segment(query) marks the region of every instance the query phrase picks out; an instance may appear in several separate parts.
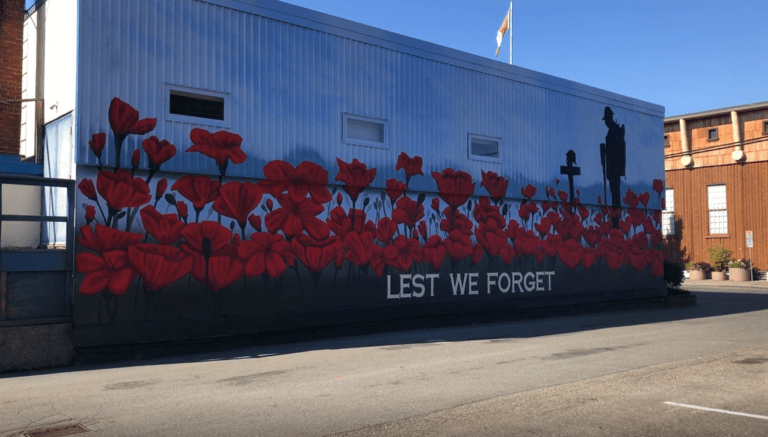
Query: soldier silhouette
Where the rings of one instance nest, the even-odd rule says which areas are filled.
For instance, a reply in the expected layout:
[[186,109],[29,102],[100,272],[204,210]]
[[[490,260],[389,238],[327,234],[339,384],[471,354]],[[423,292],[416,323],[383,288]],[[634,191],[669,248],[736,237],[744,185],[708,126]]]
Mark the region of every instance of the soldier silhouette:
[[[608,129],[605,143],[600,144],[601,163],[603,168],[604,186],[604,197],[607,197],[606,192],[606,179],[610,185],[611,195],[611,206],[618,208],[621,206],[621,177],[625,176],[626,158],[625,127],[615,122],[613,118],[614,114],[610,107],[606,106],[604,110],[604,115],[603,119]],[[618,217],[611,217],[615,228],[618,226]],[[607,198],[604,199],[607,205]]]

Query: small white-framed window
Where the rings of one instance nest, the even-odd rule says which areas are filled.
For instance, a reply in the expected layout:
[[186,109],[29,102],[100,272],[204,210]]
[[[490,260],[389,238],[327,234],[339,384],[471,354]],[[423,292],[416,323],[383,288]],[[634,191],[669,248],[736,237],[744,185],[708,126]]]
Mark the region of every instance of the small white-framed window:
[[662,235],[667,236],[671,236],[675,235],[675,226],[674,203],[674,189],[665,189],[665,205],[662,211]]
[[220,92],[166,84],[165,103],[165,113],[168,120],[222,127],[228,127],[230,122],[230,94]]
[[726,197],[726,186],[724,185],[712,185],[708,186],[708,201],[709,223],[709,234],[728,234],[727,206]]
[[501,162],[501,138],[492,137],[475,134],[468,134],[468,158],[470,159],[494,162]]
[[344,113],[343,116],[343,125],[342,130],[344,143],[350,145],[356,145],[389,149],[388,121],[386,120]]

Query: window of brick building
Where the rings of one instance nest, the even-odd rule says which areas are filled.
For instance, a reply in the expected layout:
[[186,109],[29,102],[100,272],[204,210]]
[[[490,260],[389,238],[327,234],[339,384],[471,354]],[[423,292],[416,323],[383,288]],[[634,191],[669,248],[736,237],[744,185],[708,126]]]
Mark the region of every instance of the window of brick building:
[[675,227],[674,204],[674,189],[665,189],[665,205],[662,211],[662,235],[671,236],[675,234]]
[[707,136],[708,141],[715,141],[719,139],[718,134],[718,130],[717,128],[713,128],[708,130],[708,138]]
[[669,137],[666,133],[664,136],[664,147],[670,147]]
[[768,120],[763,122],[763,133],[764,135],[768,135]]
[[709,234],[728,234],[728,226],[726,200],[726,185],[709,185],[708,190],[709,229]]

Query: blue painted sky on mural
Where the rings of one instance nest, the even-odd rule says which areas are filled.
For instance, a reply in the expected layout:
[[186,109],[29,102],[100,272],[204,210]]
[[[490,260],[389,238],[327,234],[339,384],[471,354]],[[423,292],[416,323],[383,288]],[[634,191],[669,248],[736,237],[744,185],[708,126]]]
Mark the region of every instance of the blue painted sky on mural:
[[[764,84],[768,73],[768,60],[765,55],[768,39],[768,5],[764,1],[658,0],[631,1],[616,3],[610,0],[581,1],[563,0],[540,1],[518,0],[514,2],[514,63],[520,66],[665,106],[667,116],[764,101],[768,101],[768,87]],[[505,0],[391,0],[380,2],[353,0],[289,0],[290,3],[492,59],[496,48],[495,35],[510,4]],[[500,63],[509,61],[508,38],[504,40],[498,59]],[[34,0],[26,0],[28,7]]]
[[[667,116],[764,101],[768,101],[768,60],[765,55],[768,44],[768,6],[764,1],[649,0],[620,2],[605,0],[575,2],[571,0],[548,1],[516,0],[514,4],[513,37],[514,49],[513,60],[516,65],[665,106]],[[290,3],[489,58],[494,58],[496,46],[495,36],[509,6],[507,0],[391,0],[383,2],[352,0],[287,0]],[[501,62],[509,62],[508,38],[505,39],[497,59]]]

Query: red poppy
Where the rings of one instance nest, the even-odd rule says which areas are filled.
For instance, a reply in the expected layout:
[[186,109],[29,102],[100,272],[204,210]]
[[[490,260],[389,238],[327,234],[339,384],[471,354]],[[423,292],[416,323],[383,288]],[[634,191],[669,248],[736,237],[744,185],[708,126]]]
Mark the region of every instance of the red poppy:
[[79,182],[78,187],[82,194],[87,198],[91,200],[96,200],[96,189],[92,180],[84,178]]
[[98,158],[100,158],[104,148],[106,144],[106,133],[98,133],[92,135],[92,139],[88,143],[90,148],[94,154]]
[[601,253],[600,249],[594,248],[585,248],[582,260],[582,264],[586,269],[591,268],[596,260],[600,257]]
[[516,236],[517,232],[520,227],[519,223],[515,220],[511,219],[508,223],[505,232],[510,239],[514,240]]
[[206,176],[185,175],[177,180],[171,187],[171,189],[177,191],[192,203],[196,211],[201,211],[208,203],[212,202],[219,197],[219,193],[221,185],[220,182],[212,180],[210,177]]
[[370,232],[365,232],[361,233],[355,232],[348,232],[344,238],[343,243],[343,248],[345,253],[345,257],[351,263],[361,267],[366,266],[369,264],[373,256],[374,246],[374,235]]
[[532,208],[534,208],[538,209],[535,204],[531,203],[523,203],[518,210],[518,216],[524,221],[525,221],[529,220],[532,212]]
[[466,215],[457,210],[451,210],[450,207],[446,207],[443,212],[445,214],[446,218],[440,221],[440,229],[449,233],[454,230],[459,230],[463,233],[468,236],[472,235],[473,224]]
[[375,168],[369,170],[366,165],[360,162],[356,158],[350,163],[346,163],[337,157],[337,162],[340,172],[336,175],[335,180],[344,182],[343,188],[354,202],[358,199],[360,193],[373,182],[377,172]]
[[537,188],[531,184],[529,184],[526,186],[521,188],[521,193],[524,198],[530,199],[534,197],[537,191]]
[[648,192],[644,192],[638,196],[638,199],[641,205],[642,204],[646,208],[650,199],[650,195]]
[[552,224],[551,220],[547,217],[543,217],[540,221],[540,223],[534,223],[534,226],[537,232],[543,237],[550,232],[551,228],[552,228]]
[[378,224],[378,228],[376,231],[376,238],[382,243],[387,245],[391,243],[393,237],[397,230],[397,224],[392,220],[387,217],[385,217],[380,220]]
[[139,120],[139,112],[130,105],[115,97],[110,104],[108,115],[110,126],[115,136],[133,134],[143,135],[155,129],[157,118],[147,118]]
[[580,217],[582,221],[586,220],[590,215],[591,214],[588,208],[583,205],[579,204],[577,209]]
[[500,253],[501,247],[508,244],[507,242],[508,238],[504,232],[503,228],[499,227],[495,221],[491,220],[486,223],[481,223],[476,229],[475,233],[478,243],[483,247],[490,257],[497,257]]
[[302,234],[306,230],[309,235],[318,240],[325,239],[330,234],[330,229],[326,223],[316,217],[319,214],[324,211],[324,207],[308,197],[297,203],[293,201],[290,195],[283,194],[277,199],[282,208],[275,209],[266,215],[265,220],[266,227],[272,232],[283,231],[285,235],[291,237]]
[[414,262],[419,263],[422,261],[422,256],[417,239],[410,238],[400,235],[388,246],[384,248],[383,259],[386,264],[395,268],[402,272],[408,270]]
[[354,226],[353,226],[351,217],[347,215],[347,213],[344,208],[338,206],[330,211],[329,217],[326,221],[331,230],[343,240],[347,234],[352,231],[359,233],[366,232],[376,232],[376,225],[370,220],[366,221],[367,215],[365,212],[357,210],[354,213]]
[[554,187],[550,187],[548,192],[548,196],[554,198],[552,199],[556,198],[555,189]]
[[439,212],[440,204],[440,199],[436,197],[434,198],[432,198],[431,205],[432,209],[437,212]]
[[662,215],[660,210],[654,210],[653,217],[653,222],[657,224],[660,224],[661,222]]
[[542,212],[546,212],[557,207],[557,202],[543,201],[542,200],[541,205]]
[[285,255],[290,249],[290,243],[285,240],[281,235],[262,232],[251,234],[251,240],[241,242],[238,247],[237,252],[239,257],[246,261],[245,272],[247,276],[252,278],[260,276],[266,272],[270,277],[275,278],[279,277],[283,275],[287,267],[284,259]]
[[86,206],[85,215],[86,223],[89,224],[95,219],[96,211],[95,207],[92,205],[88,205]]
[[664,256],[663,251],[659,250],[653,251],[647,251],[649,256],[649,262],[651,266],[651,271],[652,275],[656,277],[663,276],[664,272]]
[[519,229],[516,236],[514,240],[514,245],[517,253],[524,256],[532,255],[537,247],[539,247],[541,240],[531,231]]
[[248,220],[251,225],[257,232],[261,232],[262,230],[262,219],[260,215],[253,214],[248,217]]
[[96,295],[105,290],[116,296],[123,296],[131,285],[138,274],[131,266],[128,261],[128,254],[122,250],[105,252],[101,256],[86,252],[77,255],[75,259],[76,269],[78,273],[86,275],[78,290],[82,295]]
[[292,251],[298,259],[310,272],[319,273],[333,261],[337,256],[338,252],[342,250],[341,239],[337,236],[332,236],[319,241],[316,240],[307,235],[302,234],[292,240]]
[[631,237],[631,240],[637,247],[644,248],[648,246],[648,235],[644,232],[639,232],[637,233]]
[[458,261],[473,255],[473,250],[472,243],[469,237],[459,230],[450,231],[448,238],[443,241],[444,245],[449,256],[454,261]]
[[[239,279],[243,277],[244,268],[244,264],[237,256],[234,245],[230,245],[230,249],[223,253],[211,256],[208,262],[208,276],[206,282],[204,258],[202,254],[198,252],[191,253],[193,260],[191,272],[193,278],[203,284],[207,283],[207,287],[212,291],[216,292],[233,284]],[[187,251],[189,246],[181,246]]]
[[196,251],[207,254],[209,256],[224,248],[230,241],[232,233],[229,229],[214,221],[204,221],[201,223],[192,223],[185,226],[180,232],[185,239],[187,244],[191,246]]
[[189,135],[193,145],[185,151],[188,152],[198,152],[215,160],[216,164],[220,166],[227,164],[230,160],[235,164],[240,164],[244,162],[247,156],[241,149],[242,137],[237,134],[222,130],[212,134],[207,130],[199,128],[194,128]]
[[142,149],[146,152],[150,163],[150,168],[159,168],[161,164],[165,163],[174,156],[175,156],[177,152],[176,147],[165,139],[161,140],[156,136],[153,136],[142,141]]
[[264,166],[265,179],[258,184],[268,193],[277,198],[287,190],[293,201],[298,204],[309,194],[316,203],[323,204],[328,202],[333,198],[326,186],[328,182],[328,172],[318,164],[308,161],[304,161],[295,168],[287,161],[274,160]]
[[648,260],[645,253],[645,249],[641,248],[636,245],[632,244],[627,247],[626,252],[626,259],[627,264],[631,266],[637,271],[641,271],[648,265]]
[[138,207],[144,205],[152,200],[149,187],[143,179],[132,177],[130,171],[123,169],[119,169],[115,172],[99,171],[97,178],[97,187],[99,193],[111,209],[117,211],[127,207]]
[[486,188],[491,198],[496,202],[507,196],[505,195],[508,188],[509,181],[492,171],[485,172],[481,170],[481,186]]
[[87,225],[80,228],[82,237],[78,237],[78,242],[84,247],[92,250],[100,254],[116,250],[125,250],[130,246],[138,244],[143,240],[144,235],[136,233],[119,231],[118,229],[105,226],[97,223],[95,226],[95,233],[91,226]]
[[657,194],[661,195],[661,191],[662,192],[664,188],[663,185],[663,181],[659,179],[654,179],[653,182],[653,190],[657,192]]
[[560,190],[559,189],[557,193],[559,198],[562,202],[566,202],[568,199],[568,193],[564,191]]
[[423,205],[418,203],[407,196],[399,199],[396,203],[396,207],[392,212],[392,219],[398,224],[404,224],[410,228],[415,226],[417,221],[421,220],[424,216],[424,209]]
[[514,246],[507,244],[502,247],[500,253],[502,260],[503,264],[509,265],[513,260],[515,256],[515,251]]
[[631,208],[636,208],[639,202],[639,198],[636,193],[635,193],[630,189],[628,189],[624,198],[622,199],[624,203],[625,203]]
[[585,230],[581,233],[588,245],[594,247],[600,240],[601,236],[599,231],[596,226],[591,226]]
[[429,238],[425,244],[421,247],[423,258],[423,260],[427,262],[433,270],[439,270],[444,261],[447,254],[446,248],[440,236],[435,235]]
[[575,269],[582,260],[584,253],[584,249],[581,244],[574,240],[568,240],[558,246],[557,251],[560,258],[564,265],[572,270]]
[[159,180],[158,181],[156,185],[156,190],[155,199],[158,200],[162,198],[165,193],[167,189],[168,184],[167,179],[163,178]]
[[261,201],[263,194],[261,187],[255,183],[249,182],[242,182],[232,181],[221,186],[219,190],[219,195],[215,200],[213,204],[213,209],[224,216],[234,219],[243,228],[245,227],[248,217]]
[[601,240],[599,247],[608,267],[612,270],[618,270],[624,262],[624,238],[619,230],[613,229],[608,238]]
[[403,169],[405,170],[406,180],[409,180],[412,176],[417,175],[423,175],[422,167],[423,161],[420,156],[415,156],[412,158],[405,153],[406,152],[401,152],[398,157],[396,167],[396,171]]
[[177,247],[151,244],[141,244],[129,247],[128,256],[131,264],[138,272],[142,277],[145,285],[148,290],[156,291],[179,280],[192,269],[193,259],[188,255],[182,252]]
[[501,214],[498,206],[491,204],[491,203],[488,197],[481,197],[473,209],[472,213],[475,220],[479,223],[484,223],[490,221],[495,221],[499,228],[504,228],[506,225],[506,220]]
[[539,246],[548,257],[554,257],[557,253],[557,249],[564,241],[561,235],[548,235],[546,239],[540,242]]
[[159,244],[170,245],[181,239],[181,230],[185,227],[184,223],[179,220],[176,214],[162,214],[156,210],[154,206],[150,205],[140,209],[142,222],[148,234],[153,236],[157,240]]
[[439,195],[449,206],[450,209],[455,209],[467,202],[468,198],[475,192],[475,183],[473,183],[471,175],[463,171],[456,172],[451,168],[446,168],[442,173],[436,172],[431,173],[436,182]]
[[663,241],[663,237],[661,231],[657,229],[655,229],[650,233],[651,237],[650,243],[652,247],[658,247]]
[[386,180],[386,192],[390,199],[393,204],[399,197],[403,195],[407,188],[404,183],[394,178]]
[[479,244],[475,244],[473,247],[472,260],[472,264],[476,264],[480,262],[484,253],[482,246]]
[[384,249],[378,245],[374,245],[372,257],[370,262],[370,266],[377,276],[381,277],[386,266],[383,255]]
[[426,240],[427,238],[428,231],[427,224],[425,221],[421,221],[418,225],[418,230],[421,236]]
[[537,263],[542,263],[546,254],[544,250],[540,247],[539,247],[534,250],[533,254],[535,259]]

